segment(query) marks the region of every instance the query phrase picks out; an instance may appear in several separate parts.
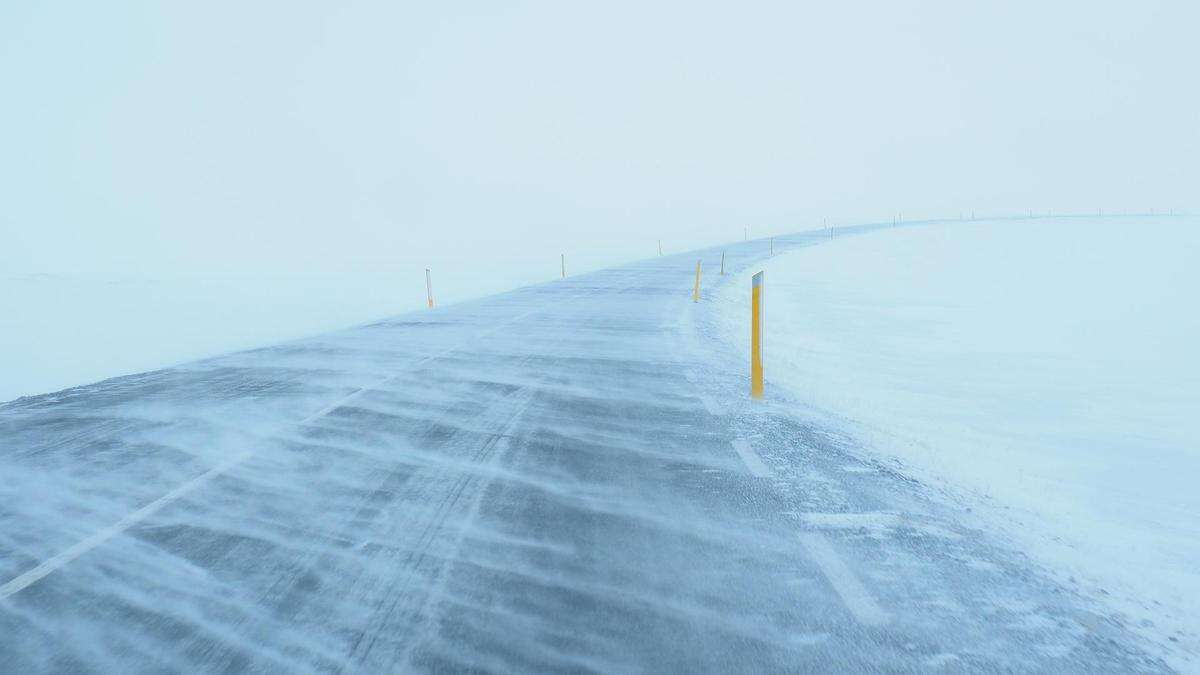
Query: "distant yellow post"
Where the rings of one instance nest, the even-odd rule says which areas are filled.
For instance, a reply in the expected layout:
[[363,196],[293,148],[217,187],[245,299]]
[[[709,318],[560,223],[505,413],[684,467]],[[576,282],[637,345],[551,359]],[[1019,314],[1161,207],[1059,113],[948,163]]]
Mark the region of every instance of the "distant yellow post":
[[561,269],[561,274],[562,278],[565,278],[565,253],[560,255]]
[[759,271],[752,277],[752,315],[751,338],[751,396],[755,399],[763,398],[764,388],[762,354],[762,344],[763,330],[762,326],[763,308],[763,272]]
[[431,309],[434,307],[434,302],[432,290],[431,277],[430,269],[428,267],[426,270],[427,292],[427,298],[428,308]]
[[699,259],[696,266],[695,281],[693,296],[693,300],[698,303],[700,298],[701,272],[701,262]]
[[725,253],[724,251],[722,252],[721,261],[720,274],[723,275],[725,274]]

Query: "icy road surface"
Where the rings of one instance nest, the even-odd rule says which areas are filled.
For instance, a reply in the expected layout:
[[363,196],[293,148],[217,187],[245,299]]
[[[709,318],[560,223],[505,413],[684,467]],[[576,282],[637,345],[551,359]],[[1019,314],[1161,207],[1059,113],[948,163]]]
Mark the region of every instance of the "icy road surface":
[[[1019,670],[1086,672],[1164,669],[1119,622],[1038,572],[1020,553],[965,526],[963,514],[871,460],[853,440],[801,421],[772,393],[768,353],[768,402],[748,402],[744,357],[716,338],[709,304],[690,300],[696,257],[703,257],[706,290],[719,282],[720,249],[656,259],[324,336],[16,401],[0,407],[0,671],[74,671],[490,671]],[[728,247],[727,270],[743,270],[768,254],[765,239]],[[816,233],[775,239],[775,251],[823,242]]]

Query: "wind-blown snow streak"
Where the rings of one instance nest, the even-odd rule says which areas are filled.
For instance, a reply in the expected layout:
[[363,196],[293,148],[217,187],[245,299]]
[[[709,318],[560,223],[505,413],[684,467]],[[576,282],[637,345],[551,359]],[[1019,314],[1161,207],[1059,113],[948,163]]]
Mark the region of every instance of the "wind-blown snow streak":
[[161,497],[132,513],[110,526],[101,530],[0,586],[0,599],[6,598],[21,591],[117,535],[152,516],[165,506],[202,486],[214,477],[222,474],[243,461],[254,453],[247,451],[228,459],[191,480],[177,487]]
[[[213,478],[223,474],[252,456],[254,452],[250,450],[235,455],[174,489],[110,526],[99,531],[6,583],[0,586],[0,599],[13,595],[117,535],[148,518],[165,506],[198,488]],[[378,389],[396,378],[397,373],[383,378],[374,386],[362,387],[322,408],[299,422],[301,426],[313,423],[335,410],[352,402],[370,389]],[[510,324],[522,320],[536,311],[529,310],[478,334],[465,344],[484,338]],[[416,368],[451,353],[463,345],[457,345],[442,352],[415,362],[412,367]]]
[[806,532],[798,535],[810,555],[820,568],[849,611],[860,623],[870,626],[880,626],[888,623],[888,616],[853,573],[849,569],[824,536],[816,532]]

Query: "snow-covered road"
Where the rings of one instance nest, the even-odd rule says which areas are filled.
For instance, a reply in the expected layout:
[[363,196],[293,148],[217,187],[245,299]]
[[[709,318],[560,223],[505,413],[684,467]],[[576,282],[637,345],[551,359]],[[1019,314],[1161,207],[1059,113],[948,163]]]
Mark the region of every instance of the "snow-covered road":
[[[719,337],[708,295],[717,283],[721,248],[638,263],[323,336],[0,405],[0,671],[403,671],[407,670],[776,671],[983,669],[1096,672],[1165,669],[1099,608],[1039,574],[1020,553],[965,526],[963,515],[866,456],[854,440],[799,419],[778,399],[752,404],[746,396],[745,358]],[[727,247],[726,268],[741,271],[768,255],[767,240]],[[775,239],[775,251],[824,242],[824,232]],[[697,254],[704,260],[704,299],[690,298]]]

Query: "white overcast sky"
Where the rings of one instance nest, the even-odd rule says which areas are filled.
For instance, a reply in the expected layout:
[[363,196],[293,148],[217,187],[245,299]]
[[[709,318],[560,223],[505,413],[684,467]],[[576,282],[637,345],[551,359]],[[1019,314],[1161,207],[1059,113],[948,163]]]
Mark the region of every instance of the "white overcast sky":
[[648,255],[659,237],[678,246],[740,237],[743,223],[764,234],[809,227],[828,215],[842,222],[886,219],[896,210],[912,216],[1044,209],[1195,208],[1200,150],[1200,2],[420,2],[62,2],[3,0],[0,9],[0,271],[116,274],[337,272],[460,257],[503,259],[589,249]]

